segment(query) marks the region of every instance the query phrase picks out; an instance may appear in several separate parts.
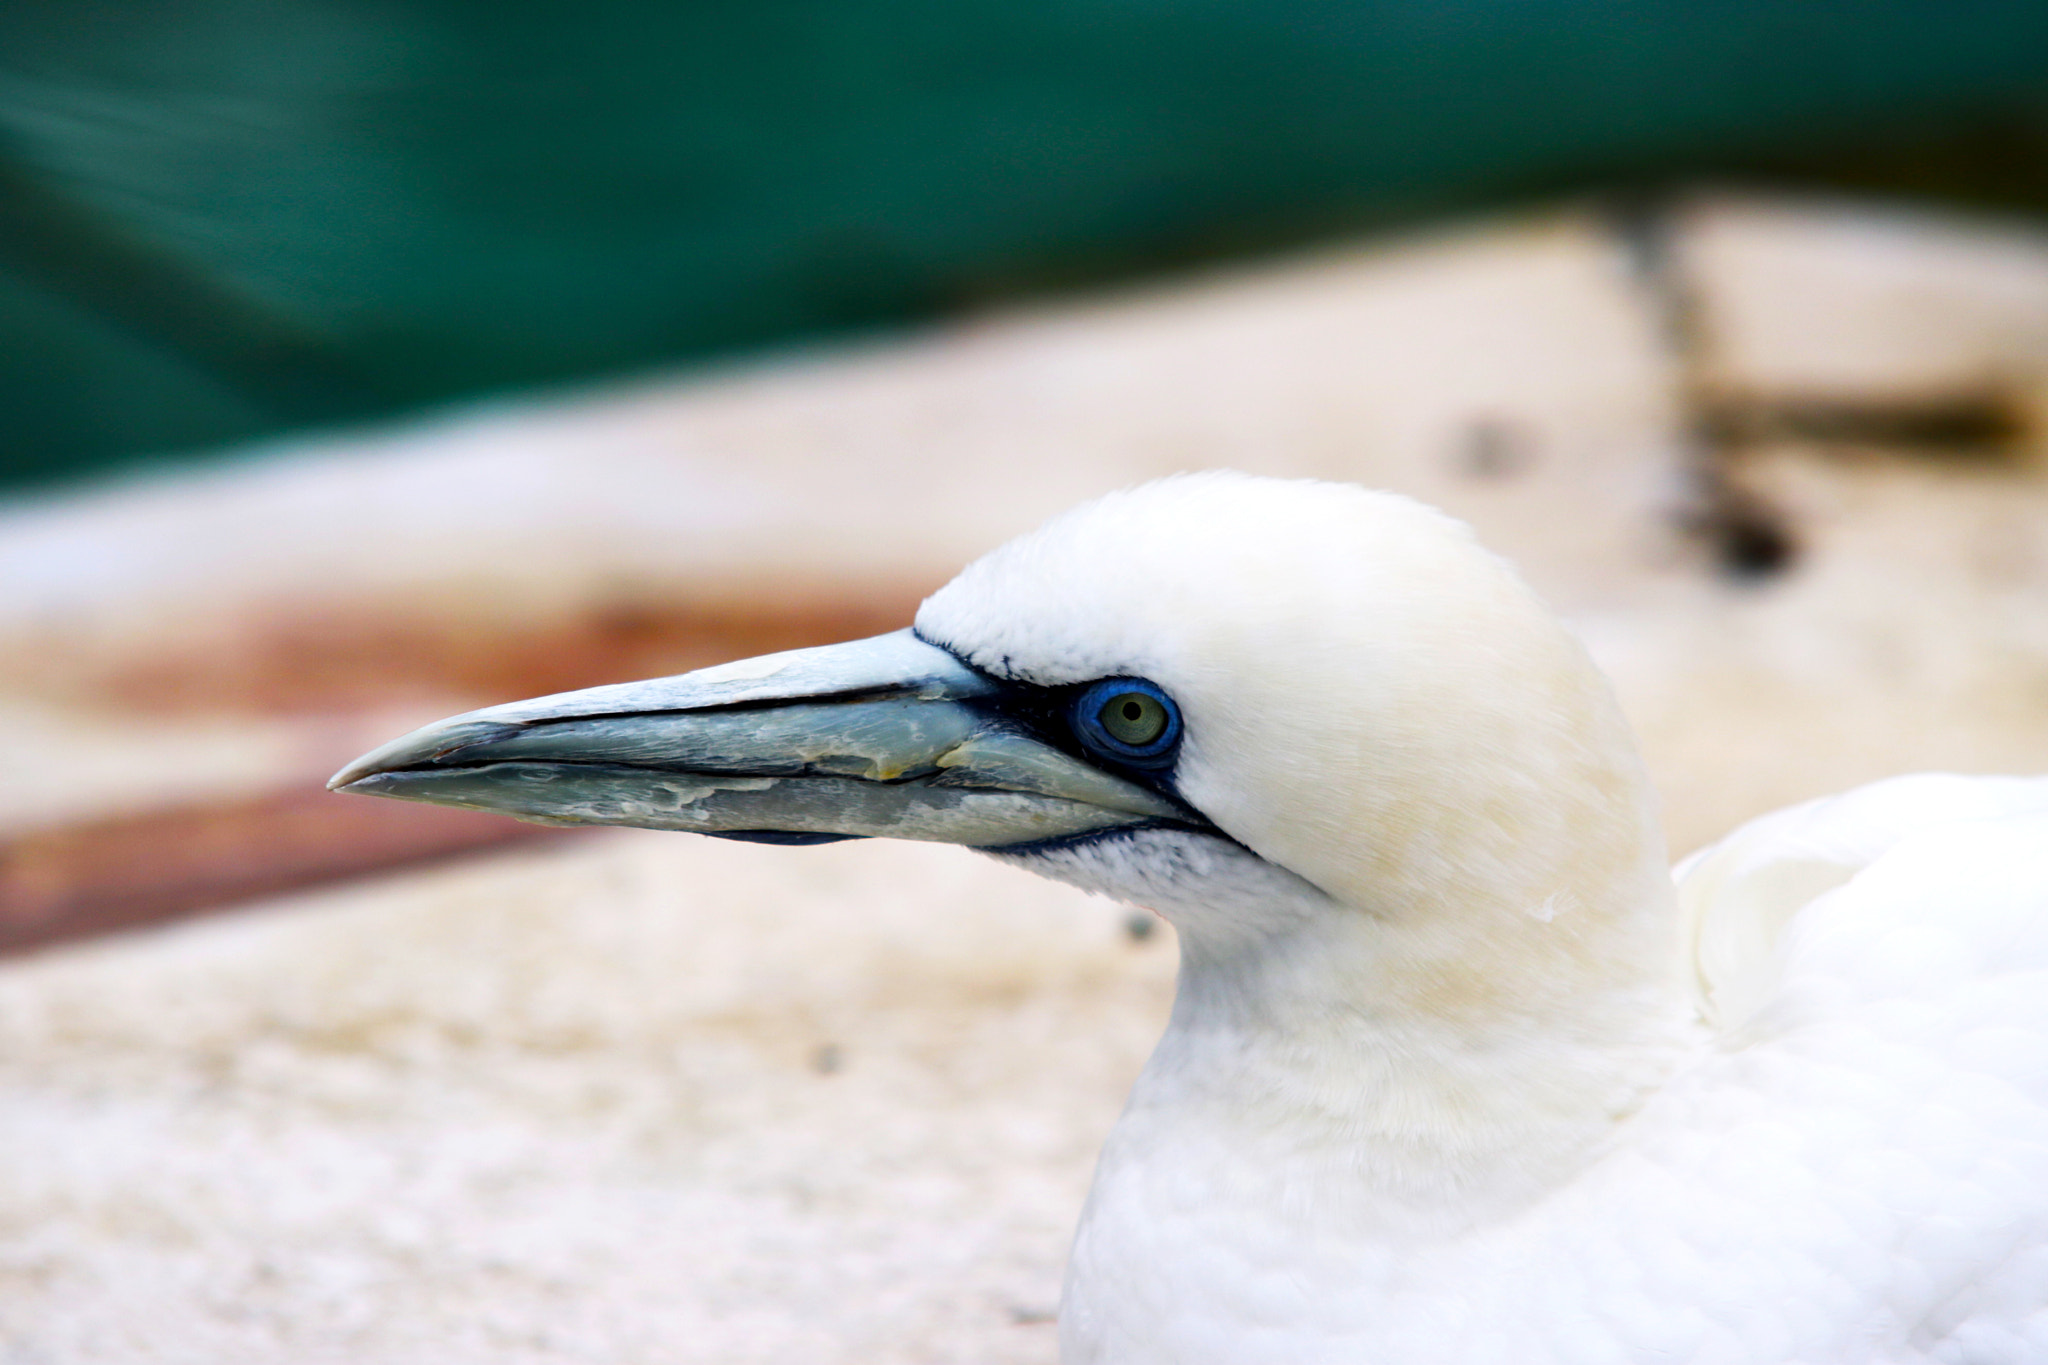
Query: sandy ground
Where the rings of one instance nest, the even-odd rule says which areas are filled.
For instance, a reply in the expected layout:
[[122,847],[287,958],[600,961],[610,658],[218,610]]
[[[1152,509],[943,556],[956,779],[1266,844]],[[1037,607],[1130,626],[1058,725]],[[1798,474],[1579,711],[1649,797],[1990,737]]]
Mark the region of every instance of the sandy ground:
[[556,856],[518,855],[318,896],[15,965],[0,984],[0,1357],[15,1361],[1049,1361],[1059,1265],[1096,1147],[1164,1016],[1175,959],[1168,929],[1135,939],[1121,910],[951,848],[874,843],[789,852],[624,832]]
[[[0,528],[0,709],[24,739],[0,777],[0,830],[292,782],[375,703],[387,723],[470,700],[478,677],[445,672],[341,715],[275,689],[400,639],[456,632],[482,648],[594,612],[814,597],[888,612],[980,550],[1089,493],[1180,468],[1217,465],[1370,481],[1445,504],[1519,562],[1588,640],[1639,726],[1681,850],[1766,807],[1902,770],[2048,771],[2048,487],[2032,413],[2048,384],[2048,243],[2012,230],[1828,207],[1717,203],[1675,219],[1683,276],[1645,282],[1615,232],[1577,213],[1377,246],[968,326],[917,340],[297,449],[281,459],[5,511]],[[0,1361],[1050,1361],[1059,1265],[1095,1149],[1165,1013],[1174,958],[1167,930],[1134,936],[1126,913],[950,849],[862,844],[790,851],[625,832],[258,904],[213,920],[19,958],[0,967]],[[1706,458],[1714,476],[1771,511],[1795,550],[1783,572],[1735,582],[1673,521]],[[2016,432],[1988,445],[1897,438],[1892,410],[1961,396],[2015,413]],[[1696,407],[1727,404],[1754,432],[1703,451]],[[1667,340],[1673,295],[1691,296],[1701,351],[1676,355]],[[1856,415],[1850,438],[1800,427],[1815,407]],[[279,652],[280,617],[333,624]],[[269,697],[239,712],[206,697]]]

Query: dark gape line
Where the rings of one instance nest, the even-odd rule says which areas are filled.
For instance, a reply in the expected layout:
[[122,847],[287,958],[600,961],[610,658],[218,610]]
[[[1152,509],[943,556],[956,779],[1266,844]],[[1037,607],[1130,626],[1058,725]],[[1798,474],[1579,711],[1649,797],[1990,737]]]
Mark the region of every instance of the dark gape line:
[[825,844],[863,838],[868,836],[824,832],[760,830],[756,831],[694,831],[708,837],[781,846],[801,846]]

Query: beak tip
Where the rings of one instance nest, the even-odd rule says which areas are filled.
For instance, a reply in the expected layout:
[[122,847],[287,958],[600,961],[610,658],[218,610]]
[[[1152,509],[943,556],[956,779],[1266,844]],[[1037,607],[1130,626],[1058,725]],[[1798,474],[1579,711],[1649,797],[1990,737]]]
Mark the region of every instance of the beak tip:
[[368,794],[370,788],[360,785],[379,774],[379,768],[363,759],[357,759],[344,767],[327,780],[326,789],[332,792],[354,792]]

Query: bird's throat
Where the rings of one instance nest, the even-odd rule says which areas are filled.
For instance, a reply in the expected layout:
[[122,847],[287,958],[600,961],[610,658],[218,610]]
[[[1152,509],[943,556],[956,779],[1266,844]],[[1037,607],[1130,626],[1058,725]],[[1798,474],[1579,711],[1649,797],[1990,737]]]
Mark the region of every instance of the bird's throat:
[[1391,922],[1323,899],[1272,917],[1263,936],[1213,930],[1201,917],[1179,916],[1183,965],[1170,1025],[1133,1092],[1118,1143],[1176,1150],[1158,1158],[1206,1170],[1218,1188],[1299,1207],[1305,1222],[1333,1220],[1353,1235],[1370,1227],[1444,1233],[1510,1215],[1568,1182],[1611,1145],[1619,1129],[1699,1043],[1665,943],[1671,932],[1670,906],[1659,896],[1655,905],[1601,917],[1579,906],[1580,924],[1564,926],[1523,914],[1528,941],[1516,947],[1531,969],[1516,974],[1496,963],[1479,979],[1463,973],[1475,951],[1434,930],[1459,919],[1439,907]]

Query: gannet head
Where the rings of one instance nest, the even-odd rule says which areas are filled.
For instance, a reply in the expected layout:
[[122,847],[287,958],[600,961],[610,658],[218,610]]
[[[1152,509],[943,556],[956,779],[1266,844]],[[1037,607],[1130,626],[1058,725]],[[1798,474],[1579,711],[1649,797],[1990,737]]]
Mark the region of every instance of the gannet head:
[[[1211,474],[1172,478],[1084,505],[975,562],[921,607],[917,634],[1004,683],[1114,697],[1118,678],[1157,689],[1178,726],[1168,750],[1127,775],[1168,792],[1215,825],[1216,834],[1386,928],[1415,935],[1405,948],[1447,988],[1520,989],[1582,976],[1548,959],[1590,949],[1587,921],[1665,913],[1665,860],[1646,780],[1611,692],[1582,649],[1508,565],[1479,546],[1464,525],[1408,498],[1341,485]],[[1044,851],[1039,868],[1154,902],[1186,931],[1218,941],[1278,928],[1303,902],[1276,895],[1210,905],[1167,849],[1191,847],[1206,836],[1140,829]]]
[[[1407,498],[1335,484],[1213,473],[1172,478],[1090,502],[977,561],[922,605],[913,631],[490,708],[429,726],[361,758],[333,779],[338,789],[488,809],[546,822],[638,825],[789,844],[876,835],[956,842],[1159,910],[1180,929],[1183,967],[1172,1026],[1135,1094],[1119,1137],[1143,1130],[1148,1108],[1175,1115],[1158,1136],[1253,1125],[1235,1151],[1269,1150],[1262,1170],[1335,1162],[1346,1174],[1290,1177],[1295,1191],[1325,1185],[1432,1226],[1532,1197],[1588,1153],[1669,1067],[1679,1014],[1673,896],[1648,784],[1610,690],[1583,651],[1512,570],[1451,519]],[[1207,1094],[1215,1111],[1200,1125],[1180,1121]]]
[[1609,690],[1583,651],[1513,571],[1453,520],[1408,498],[1342,485],[1211,473],[1173,477],[1083,505],[980,559],[923,604],[912,631],[496,707],[445,720],[365,756],[333,779],[337,789],[489,809],[544,822],[642,825],[788,843],[883,835],[963,843],[1162,910],[1197,952],[1224,959],[1318,919],[1349,924],[1370,977],[1344,989],[1406,992],[1443,1010],[1535,1008],[1663,962],[1670,886],[1646,780]]

